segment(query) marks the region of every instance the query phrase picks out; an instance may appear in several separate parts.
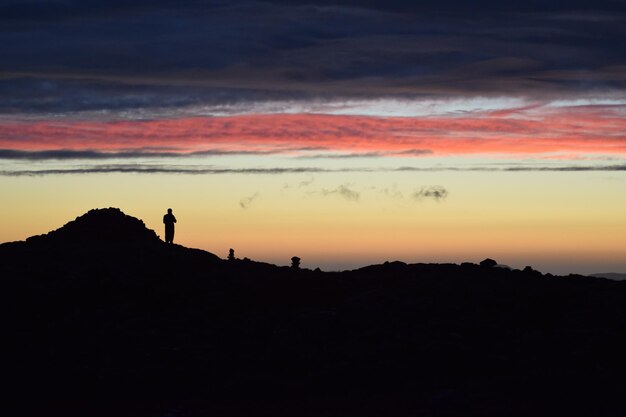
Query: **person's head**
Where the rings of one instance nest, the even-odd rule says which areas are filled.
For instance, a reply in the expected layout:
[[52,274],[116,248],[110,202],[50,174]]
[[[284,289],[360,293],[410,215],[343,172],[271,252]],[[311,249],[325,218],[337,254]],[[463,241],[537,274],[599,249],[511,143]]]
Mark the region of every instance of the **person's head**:
[[172,214],[172,209],[170,208],[167,209],[168,214]]

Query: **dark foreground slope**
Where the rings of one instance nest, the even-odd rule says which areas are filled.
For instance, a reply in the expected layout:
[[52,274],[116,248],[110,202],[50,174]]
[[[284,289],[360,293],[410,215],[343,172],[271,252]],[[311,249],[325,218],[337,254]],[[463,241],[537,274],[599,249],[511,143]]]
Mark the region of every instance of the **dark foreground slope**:
[[161,243],[141,222],[114,209],[94,210],[55,232],[23,242],[0,245],[1,313],[3,336],[2,375],[8,415],[153,416],[501,416],[626,416],[622,398],[626,388],[626,284],[601,279],[545,276],[531,270],[524,272],[472,265],[438,265],[391,263],[340,273],[295,270],[247,261],[226,262],[209,253]]

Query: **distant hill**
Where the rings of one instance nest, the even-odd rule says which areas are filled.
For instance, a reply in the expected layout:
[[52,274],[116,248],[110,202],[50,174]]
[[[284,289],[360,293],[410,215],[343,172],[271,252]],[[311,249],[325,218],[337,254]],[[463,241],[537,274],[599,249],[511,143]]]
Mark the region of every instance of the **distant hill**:
[[491,258],[479,264],[407,264],[395,261],[344,272],[311,271],[243,260],[227,261],[205,251],[165,244],[139,220],[114,209],[93,210],[53,232],[0,246],[0,324],[4,334],[0,365],[5,383],[2,414],[14,416],[209,416],[408,416],[626,416],[623,395],[626,384],[626,283],[580,276],[557,277],[527,268],[523,271],[502,268]]
[[626,273],[596,273],[594,274],[590,274],[590,276],[597,278],[604,278],[613,280],[620,281],[626,280]]

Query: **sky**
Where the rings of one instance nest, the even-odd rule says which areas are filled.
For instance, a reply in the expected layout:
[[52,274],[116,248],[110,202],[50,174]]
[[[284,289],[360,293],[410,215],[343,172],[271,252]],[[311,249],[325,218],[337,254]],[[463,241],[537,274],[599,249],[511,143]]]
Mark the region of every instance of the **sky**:
[[94,207],[118,207],[163,235],[162,215],[171,207],[178,219],[175,242],[226,256],[231,247],[237,256],[288,266],[291,256],[300,256],[303,267],[338,271],[396,259],[407,262],[478,262],[488,256],[517,269],[527,265],[556,274],[626,271],[626,0],[505,2],[499,1],[242,1],[0,0],[0,190],[2,194],[0,242],[20,240],[55,229]]

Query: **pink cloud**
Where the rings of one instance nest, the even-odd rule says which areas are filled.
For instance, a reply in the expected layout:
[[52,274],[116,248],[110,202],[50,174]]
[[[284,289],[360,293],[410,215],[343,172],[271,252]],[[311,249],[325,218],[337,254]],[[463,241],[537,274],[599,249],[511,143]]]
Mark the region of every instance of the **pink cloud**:
[[399,152],[410,149],[429,149],[436,155],[492,154],[535,155],[550,153],[577,154],[626,154],[626,119],[619,108],[591,106],[587,107],[546,109],[530,106],[516,111],[493,112],[459,117],[384,117],[299,114],[247,115],[223,117],[205,117],[136,121],[64,121],[0,122],[0,148],[20,150],[47,150],[51,149],[116,151],[133,149],[160,148],[174,149],[181,153],[213,149],[228,151],[266,150],[288,152],[290,148],[317,147],[344,152]]

